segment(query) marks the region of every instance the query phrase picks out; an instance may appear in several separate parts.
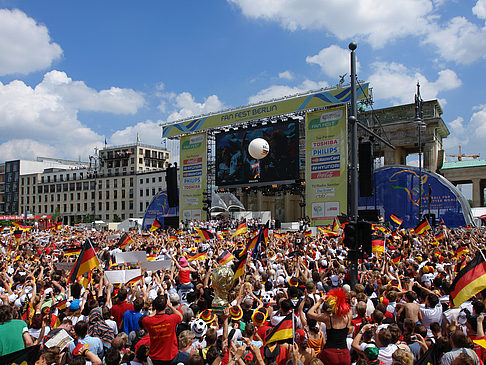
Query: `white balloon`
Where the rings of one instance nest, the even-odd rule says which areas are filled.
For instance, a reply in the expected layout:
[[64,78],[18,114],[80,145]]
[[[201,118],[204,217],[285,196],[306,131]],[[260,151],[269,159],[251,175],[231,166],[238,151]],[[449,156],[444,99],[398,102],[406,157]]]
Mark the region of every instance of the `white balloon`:
[[261,138],[256,138],[249,143],[248,150],[249,154],[255,159],[261,159],[267,156],[269,152],[269,145],[267,141],[265,139]]

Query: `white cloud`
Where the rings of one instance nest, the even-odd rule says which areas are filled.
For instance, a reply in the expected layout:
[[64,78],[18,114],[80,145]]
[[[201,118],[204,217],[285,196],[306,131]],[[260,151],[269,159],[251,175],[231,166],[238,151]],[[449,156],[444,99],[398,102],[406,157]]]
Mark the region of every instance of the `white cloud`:
[[292,80],[294,77],[292,73],[290,71],[286,70],[286,71],[279,73],[278,75],[280,79]]
[[155,121],[147,120],[149,121],[139,122],[137,124],[128,126],[121,130],[116,131],[109,139],[109,143],[113,145],[128,144],[137,142],[137,133],[139,134],[141,142],[143,143],[157,146],[161,144],[161,132],[160,121]]
[[486,0],[478,0],[476,4],[473,8],[472,10],[475,15],[480,19],[486,19]]
[[300,29],[323,29],[333,34],[340,40],[356,38],[365,40],[376,48],[383,47],[386,43],[406,36],[424,34],[429,21],[427,18],[432,14],[434,7],[432,0],[339,0],[227,0],[241,8],[242,13],[249,18],[278,22],[283,27],[292,31]]
[[117,114],[134,114],[144,105],[145,101],[143,95],[131,89],[124,89],[113,87],[109,89],[98,91],[89,87],[82,81],[74,81],[63,72],[54,70],[45,74],[43,81],[35,88],[43,93],[59,96],[64,104],[76,109],[90,111],[107,112]]
[[177,95],[172,94],[168,95],[169,100],[176,110],[168,116],[167,121],[174,121],[195,116],[219,111],[223,109],[224,105],[215,94],[204,99],[204,102],[200,103],[195,101],[194,97],[188,92],[183,92]]
[[56,149],[52,146],[30,139],[13,139],[15,140],[10,140],[0,145],[0,153],[3,161],[7,161],[17,159],[26,159],[31,160],[38,156],[49,156],[56,157]]
[[0,153],[4,159],[8,156],[19,156],[33,158],[42,154],[48,157],[73,158],[77,159],[80,155],[83,160],[93,153],[93,147],[101,147],[104,141],[103,137],[88,127],[82,124],[77,118],[78,111],[82,110],[99,111],[121,114],[135,113],[143,104],[144,98],[133,90],[114,88],[98,91],[86,86],[84,82],[72,81],[64,72],[52,71],[46,74],[42,82],[32,88],[19,80],[15,80],[7,84],[0,83],[0,119],[2,123],[2,135],[4,143],[0,145]]
[[293,87],[284,85],[273,85],[265,89],[261,90],[255,95],[249,97],[249,104],[265,101],[269,101],[273,99],[297,94],[309,91],[327,87],[329,85],[325,82],[316,82],[309,80],[305,80],[302,84]]
[[402,64],[392,63],[377,62],[372,65],[374,72],[368,79],[373,88],[373,95],[376,100],[388,100],[394,105],[413,102],[416,91],[416,85],[419,80],[421,87],[421,93],[423,100],[436,99],[441,91],[451,90],[461,86],[462,83],[455,72],[449,69],[439,71],[437,80],[433,81],[428,80],[426,76],[422,75],[420,72],[411,70]]
[[[339,80],[339,76],[346,74],[348,74],[348,76],[345,82],[350,82],[349,73],[350,71],[350,51],[342,48],[336,45],[332,45],[322,49],[318,54],[311,56],[306,57],[306,62],[312,64],[316,64],[320,66],[322,71],[328,76],[335,80]],[[357,62],[357,69],[359,69],[359,62]]]
[[52,42],[48,33],[48,29],[43,25],[37,24],[35,20],[29,17],[21,11],[16,9],[12,10],[4,9],[0,9],[0,76],[11,74],[26,74],[48,68],[52,63],[60,58],[62,54],[62,48],[57,44]]
[[[470,64],[477,60],[486,58],[486,27],[480,27],[472,23],[463,17],[455,17],[448,22],[444,28],[437,25],[431,28],[423,42],[427,45],[432,45],[443,59],[461,64]],[[475,10],[482,16],[484,15],[482,10]]]

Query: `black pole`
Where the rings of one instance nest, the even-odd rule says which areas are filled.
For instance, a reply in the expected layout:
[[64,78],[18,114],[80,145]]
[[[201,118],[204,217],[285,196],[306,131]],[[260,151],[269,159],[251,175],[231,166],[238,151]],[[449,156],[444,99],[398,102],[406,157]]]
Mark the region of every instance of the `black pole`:
[[357,233],[358,211],[358,147],[357,124],[356,90],[356,55],[355,51],[357,47],[356,42],[352,42],[347,46],[351,51],[351,57],[350,61],[351,71],[351,86],[350,115],[348,119],[348,124],[350,131],[350,190],[349,199],[350,197],[349,211],[348,215],[350,219],[350,223],[354,225],[355,229],[353,231],[354,236],[352,240],[353,244],[349,252],[350,260],[350,282],[353,289],[358,282],[358,238]]

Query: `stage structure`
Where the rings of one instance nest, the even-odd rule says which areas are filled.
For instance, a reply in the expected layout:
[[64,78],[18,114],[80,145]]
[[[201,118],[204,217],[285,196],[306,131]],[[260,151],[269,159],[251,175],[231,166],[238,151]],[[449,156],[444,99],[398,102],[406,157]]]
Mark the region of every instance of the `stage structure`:
[[423,185],[422,196],[419,195],[419,171],[417,167],[399,165],[387,166],[377,169],[374,173],[375,194],[371,197],[359,198],[359,215],[368,214],[374,211],[376,215],[381,215],[385,221],[389,221],[392,214],[403,219],[402,228],[414,228],[418,221],[420,199],[422,202],[423,216],[427,217],[432,227],[442,220],[449,229],[469,225],[474,225],[470,205],[462,194],[455,186],[442,176],[428,170],[422,170],[422,181]]
[[[297,189],[302,197],[302,204],[307,204],[306,214],[312,219],[313,225],[329,224],[336,215],[347,211],[347,107],[351,98],[351,87],[340,85],[334,88],[323,89],[288,97],[161,125],[163,138],[180,139],[179,211],[181,219],[204,219],[204,209],[209,214],[213,191],[236,188],[242,188],[248,190],[269,187],[273,189]],[[248,144],[256,138],[264,138],[269,144],[269,155],[259,160],[252,158],[248,152]],[[369,83],[360,83],[356,90],[357,100],[364,104],[371,103]]]
[[167,197],[167,191],[162,191],[153,198],[148,207],[144,216],[142,224],[142,230],[149,230],[153,223],[156,218],[164,227],[172,226],[171,227],[179,227],[179,211],[178,207],[169,208]]

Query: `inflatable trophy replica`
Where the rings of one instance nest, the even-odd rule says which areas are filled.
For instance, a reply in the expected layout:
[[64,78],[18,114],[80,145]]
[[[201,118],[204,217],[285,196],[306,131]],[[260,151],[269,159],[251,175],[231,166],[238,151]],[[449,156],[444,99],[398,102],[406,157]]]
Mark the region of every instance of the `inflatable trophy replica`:
[[234,280],[234,273],[232,269],[228,266],[222,265],[213,270],[212,275],[212,285],[215,292],[215,296],[212,302],[213,312],[216,313],[222,313],[224,309],[229,306],[228,300],[228,296],[229,292],[233,286]]

